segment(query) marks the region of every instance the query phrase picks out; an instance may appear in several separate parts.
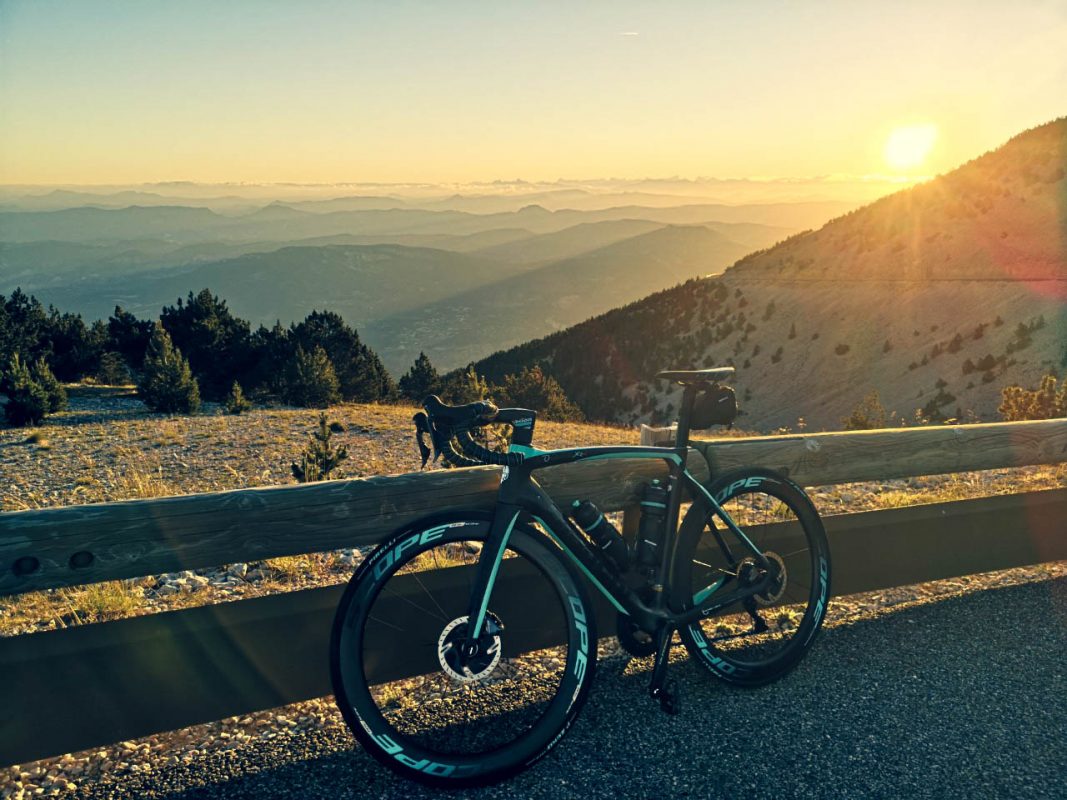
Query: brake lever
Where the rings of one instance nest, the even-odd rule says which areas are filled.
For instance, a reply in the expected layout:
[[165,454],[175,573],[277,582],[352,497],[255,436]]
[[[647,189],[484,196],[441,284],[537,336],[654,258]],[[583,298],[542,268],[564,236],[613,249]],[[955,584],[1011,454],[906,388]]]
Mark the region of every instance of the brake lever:
[[[420,411],[412,417],[416,427],[416,441],[421,457],[421,469],[425,469],[432,453],[430,448],[425,442],[425,434],[430,432],[431,438],[437,448],[430,425],[428,415],[424,412]],[[433,453],[435,462],[440,453]]]

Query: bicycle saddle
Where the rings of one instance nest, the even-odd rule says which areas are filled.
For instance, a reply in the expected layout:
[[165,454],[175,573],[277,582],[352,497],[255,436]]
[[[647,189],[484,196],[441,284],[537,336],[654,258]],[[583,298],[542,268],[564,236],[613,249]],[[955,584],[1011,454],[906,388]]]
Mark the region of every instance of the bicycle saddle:
[[656,378],[665,379],[683,385],[700,386],[718,382],[732,377],[735,373],[735,367],[720,367],[700,370],[671,370],[658,372]]

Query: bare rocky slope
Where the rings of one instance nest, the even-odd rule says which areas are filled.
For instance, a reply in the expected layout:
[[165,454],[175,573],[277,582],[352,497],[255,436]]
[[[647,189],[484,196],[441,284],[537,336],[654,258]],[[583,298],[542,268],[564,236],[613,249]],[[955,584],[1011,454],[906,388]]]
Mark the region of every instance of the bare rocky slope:
[[1067,368],[1067,121],[1066,117],[1018,135],[1002,147],[928,183],[897,193],[737,262],[719,278],[691,281],[550,336],[483,359],[476,367],[494,380],[526,364],[541,363],[592,417],[622,421],[665,421],[674,413],[678,395],[670,387],[651,379],[658,369],[734,364],[748,428],[765,429],[795,425],[801,416],[811,428],[834,428],[872,390],[896,417],[911,420],[920,408],[926,417],[994,419],[1004,384],[1035,385],[1042,374]]

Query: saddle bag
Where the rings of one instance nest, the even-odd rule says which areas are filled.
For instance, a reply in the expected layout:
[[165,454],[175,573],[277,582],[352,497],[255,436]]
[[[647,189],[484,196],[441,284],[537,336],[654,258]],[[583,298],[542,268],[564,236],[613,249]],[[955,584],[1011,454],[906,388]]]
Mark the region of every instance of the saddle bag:
[[692,412],[690,424],[693,429],[703,429],[718,425],[731,425],[738,415],[738,406],[735,392],[731,387],[716,385],[704,391],[696,398]]

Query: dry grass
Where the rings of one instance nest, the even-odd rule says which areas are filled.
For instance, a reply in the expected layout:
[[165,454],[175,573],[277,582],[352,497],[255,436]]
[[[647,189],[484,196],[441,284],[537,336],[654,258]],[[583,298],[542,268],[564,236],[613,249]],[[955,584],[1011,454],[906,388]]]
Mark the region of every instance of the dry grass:
[[268,560],[264,563],[275,573],[275,580],[284,585],[292,585],[305,582],[309,580],[315,582],[324,582],[332,577],[332,569],[335,562],[334,554],[310,554],[282,557]]
[[817,487],[810,491],[821,514],[837,514],[961,500],[990,496],[1060,488],[1067,486],[1067,464],[1013,469],[1006,469],[922,477],[872,483],[843,484],[830,487]]
[[45,623],[47,627],[58,628],[135,616],[144,607],[144,591],[138,580],[111,581],[80,587],[30,593],[14,597],[0,597],[0,635],[7,635],[24,630],[27,626]]
[[141,589],[130,582],[118,581],[110,581],[65,591],[70,614],[74,615],[79,623],[105,621],[130,616],[141,604],[143,593]]

